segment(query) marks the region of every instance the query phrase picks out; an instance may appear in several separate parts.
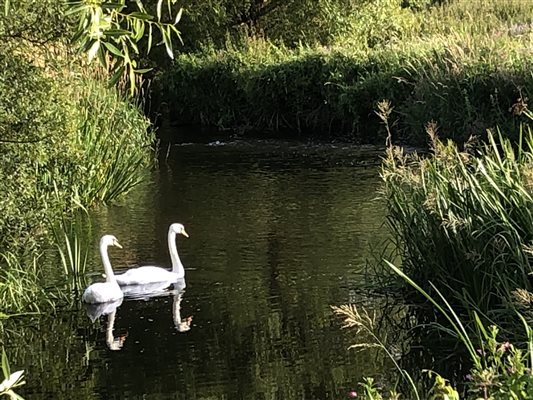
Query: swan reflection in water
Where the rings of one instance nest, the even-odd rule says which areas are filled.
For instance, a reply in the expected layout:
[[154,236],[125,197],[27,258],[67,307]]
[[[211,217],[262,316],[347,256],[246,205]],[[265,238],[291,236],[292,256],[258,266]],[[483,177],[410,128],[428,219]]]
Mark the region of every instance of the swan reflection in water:
[[102,315],[107,315],[106,339],[106,343],[109,349],[115,351],[121,349],[126,339],[127,334],[120,335],[116,337],[113,335],[114,323],[117,309],[122,303],[123,299],[116,300],[118,301],[95,304],[85,304],[87,315],[93,323]]
[[175,327],[179,332],[186,332],[191,329],[192,315],[184,318],[181,317],[181,303],[185,290],[185,280],[180,280],[177,282],[163,282],[140,285],[132,285],[122,286],[125,298],[135,300],[149,300],[150,298],[163,297],[173,294],[173,301],[172,314]]
[[[190,331],[193,317],[192,315],[182,318],[181,313],[181,303],[183,299],[185,283],[181,284],[178,282],[173,284],[167,283],[162,283],[142,285],[133,285],[121,287],[124,291],[124,296],[133,300],[148,300],[154,297],[163,297],[172,294],[173,298],[172,315],[175,328],[181,333]],[[117,309],[122,303],[124,299],[122,299],[112,302],[93,304],[85,304],[86,311],[87,315],[93,323],[101,316],[107,315],[106,339],[106,343],[109,349],[114,351],[121,350],[127,337],[127,333],[115,337],[113,333],[114,327],[114,323]],[[173,287],[169,291],[169,286]]]
[[186,332],[190,330],[193,316],[191,315],[182,319],[181,314],[181,303],[184,292],[183,290],[175,293],[173,303],[173,318],[174,324],[177,330],[181,333]]

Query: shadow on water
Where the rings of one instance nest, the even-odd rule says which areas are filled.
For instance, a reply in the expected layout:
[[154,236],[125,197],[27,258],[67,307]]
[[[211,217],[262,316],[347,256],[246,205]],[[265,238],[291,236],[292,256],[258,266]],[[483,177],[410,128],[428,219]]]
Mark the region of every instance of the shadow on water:
[[120,273],[129,267],[150,264],[170,267],[166,236],[170,223],[183,222],[191,238],[176,242],[186,271],[187,289],[147,299],[137,292],[91,323],[83,308],[35,319],[25,327],[16,325],[8,335],[12,363],[27,369],[28,382],[20,393],[30,399],[334,399],[345,399],[364,376],[379,375],[391,368],[375,350],[355,352],[346,349],[361,339],[340,328],[340,320],[333,315],[330,306],[353,301],[378,310],[380,302],[365,297],[359,289],[366,282],[362,269],[372,244],[384,240],[384,207],[376,198],[379,185],[379,154],[375,149],[338,145],[306,145],[280,141],[214,142],[200,144],[186,143],[169,146],[150,182],[134,191],[121,204],[96,210],[92,216],[92,244],[87,270],[96,276],[103,271],[96,247],[100,234],[113,233],[125,248],[109,253],[115,272]]

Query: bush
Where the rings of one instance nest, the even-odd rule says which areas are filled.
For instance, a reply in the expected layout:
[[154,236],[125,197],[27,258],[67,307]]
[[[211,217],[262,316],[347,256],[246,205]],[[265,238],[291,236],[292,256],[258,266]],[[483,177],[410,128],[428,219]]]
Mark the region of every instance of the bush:
[[[391,0],[358,3],[343,29],[334,28],[335,23],[324,17],[317,19],[334,32],[328,40],[305,39],[305,44],[294,44],[291,34],[297,34],[296,26],[278,30],[280,37],[229,39],[222,43],[213,42],[194,52],[181,54],[166,72],[157,76],[153,91],[155,104],[161,104],[171,120],[181,124],[205,124],[227,129],[270,131],[288,131],[294,134],[312,134],[325,139],[334,138],[351,139],[362,142],[383,142],[384,136],[374,112],[377,102],[385,98],[392,101],[398,139],[417,145],[426,144],[425,123],[436,120],[443,132],[458,141],[465,141],[471,134],[484,135],[485,129],[499,126],[505,134],[513,135],[524,121],[509,111],[519,98],[527,98],[533,90],[529,37],[532,28],[527,17],[533,10],[533,3],[498,0],[487,2],[445,2],[441,5],[403,7],[400,2]],[[269,23],[278,23],[273,10],[269,15]],[[482,19],[473,19],[471,12],[488,16]],[[339,23],[341,13],[327,15]],[[286,21],[290,21],[293,15],[287,11]],[[323,8],[327,2],[319,2]]]

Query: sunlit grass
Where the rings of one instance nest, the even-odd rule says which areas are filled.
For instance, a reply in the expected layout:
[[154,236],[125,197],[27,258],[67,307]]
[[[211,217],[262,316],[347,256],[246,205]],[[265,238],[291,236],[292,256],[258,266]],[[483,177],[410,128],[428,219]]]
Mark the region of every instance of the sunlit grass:
[[18,315],[33,314],[37,314],[41,313],[42,309],[49,309],[53,307],[53,301],[43,288],[41,284],[41,280],[38,273],[38,264],[39,258],[26,255],[21,256],[11,252],[0,253],[0,320]]
[[529,128],[524,132],[520,143],[515,148],[509,140],[490,134],[488,144],[479,145],[469,142],[462,151],[453,143],[443,143],[437,137],[434,128],[430,127],[433,155],[406,154],[399,148],[389,148],[382,172],[384,183],[383,195],[388,203],[388,222],[403,260],[402,269],[407,275],[420,282],[426,282],[430,279],[454,301],[478,310],[482,313],[497,318],[504,315],[513,290],[519,288],[531,290],[533,227],[532,179],[533,175],[533,134]]

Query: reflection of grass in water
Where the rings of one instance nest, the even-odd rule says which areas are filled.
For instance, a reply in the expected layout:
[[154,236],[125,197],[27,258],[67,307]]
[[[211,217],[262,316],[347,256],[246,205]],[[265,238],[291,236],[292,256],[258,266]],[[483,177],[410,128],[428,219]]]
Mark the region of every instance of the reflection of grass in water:
[[70,310],[53,316],[45,315],[29,318],[17,318],[6,321],[2,339],[5,344],[11,363],[24,370],[29,378],[27,383],[20,391],[22,395],[34,399],[53,399],[57,400],[86,399],[95,399],[95,388],[105,370],[102,365],[102,353],[98,350],[97,342],[101,341],[102,327],[100,323],[91,324],[83,310],[77,311]]

